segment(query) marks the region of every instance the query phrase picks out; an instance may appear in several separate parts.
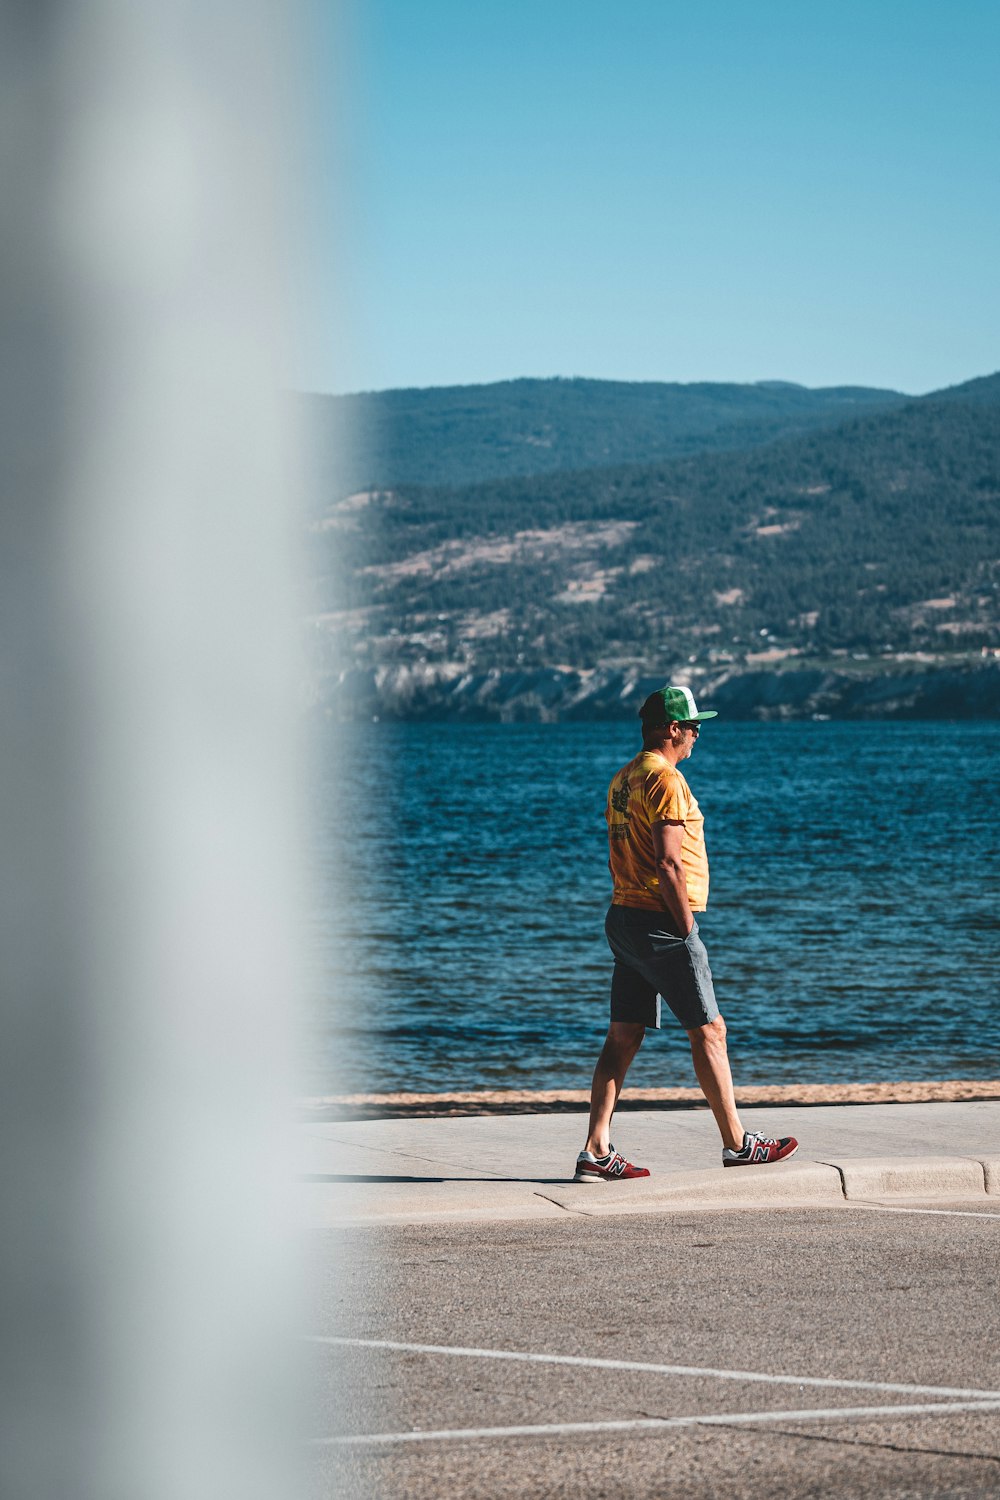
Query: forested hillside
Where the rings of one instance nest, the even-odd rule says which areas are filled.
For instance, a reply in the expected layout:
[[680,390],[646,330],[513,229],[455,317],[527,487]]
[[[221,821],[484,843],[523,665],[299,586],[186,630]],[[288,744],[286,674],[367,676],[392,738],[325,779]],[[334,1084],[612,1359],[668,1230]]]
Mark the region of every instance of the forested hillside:
[[871,659],[970,657],[998,647],[997,590],[1000,579],[1000,376],[843,422],[838,428],[738,452],[453,486],[402,485],[335,502],[314,530],[316,632],[323,671],[333,677],[347,667],[448,664],[459,670],[609,669],[643,673],[734,664],[829,662],[841,655]]
[[637,383],[576,379],[524,379],[488,385],[378,392],[344,397],[306,396],[309,417],[320,434],[333,442],[346,427],[354,433],[353,451],[341,464],[342,493],[416,483],[464,485],[490,479],[667,459],[697,452],[749,447],[840,421],[856,412],[898,404],[907,399],[896,392],[857,388],[809,389],[783,381],[752,385]]

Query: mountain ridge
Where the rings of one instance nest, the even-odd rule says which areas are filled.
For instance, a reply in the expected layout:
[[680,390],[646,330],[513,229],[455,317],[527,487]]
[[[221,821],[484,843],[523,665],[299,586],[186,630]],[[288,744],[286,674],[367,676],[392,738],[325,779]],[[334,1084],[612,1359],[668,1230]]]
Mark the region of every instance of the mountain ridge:
[[792,382],[770,381],[747,384],[716,382],[627,382],[555,377],[547,379],[528,377],[488,385],[416,388],[343,396],[301,395],[315,432],[330,452],[345,429],[353,432],[353,453],[340,457],[340,493],[414,483],[467,484],[492,479],[641,462],[759,445],[837,422],[852,412],[901,404],[910,398],[899,392],[852,386],[809,388]]
[[[627,676],[777,674],[791,691],[793,670],[843,677],[844,661],[863,661],[862,674],[968,669],[999,654],[998,595],[1000,588],[1000,374],[856,414],[844,421],[739,450],[706,451],[662,461],[504,477],[462,485],[400,485],[331,503],[312,527],[320,699],[343,696],[336,684],[370,679],[377,699],[398,670],[395,703],[435,705],[444,714],[470,711],[444,682],[502,677],[505,691],[476,687],[474,698],[506,715],[548,714],[544,673],[623,673]],[[803,689],[802,713],[862,702],[849,683],[840,696],[830,687],[821,709]],[[896,713],[923,699],[910,685],[902,696],[862,695]],[[561,712],[576,712],[574,694],[553,690]],[[964,700],[983,713],[983,694],[963,688]],[[581,701],[597,713],[598,700],[585,694]]]

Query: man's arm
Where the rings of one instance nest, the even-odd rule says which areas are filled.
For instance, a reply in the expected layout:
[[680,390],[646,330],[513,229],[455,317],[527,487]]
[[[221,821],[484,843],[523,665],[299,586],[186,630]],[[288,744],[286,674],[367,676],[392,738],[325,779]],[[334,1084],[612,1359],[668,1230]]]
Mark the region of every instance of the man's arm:
[[678,932],[686,937],[694,927],[694,919],[687,893],[686,877],[681,858],[681,844],[684,825],[679,822],[661,822],[653,824],[652,832],[660,894],[664,906],[678,925]]

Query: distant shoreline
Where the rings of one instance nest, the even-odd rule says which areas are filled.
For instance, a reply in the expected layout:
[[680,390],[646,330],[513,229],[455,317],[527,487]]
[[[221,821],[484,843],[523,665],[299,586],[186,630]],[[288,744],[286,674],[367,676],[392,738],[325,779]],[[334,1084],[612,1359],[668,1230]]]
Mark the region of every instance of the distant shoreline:
[[[451,662],[348,669],[318,687],[313,711],[341,722],[401,721],[542,722],[633,720],[639,703],[663,679],[622,668],[585,671],[564,667],[476,670]],[[887,720],[940,719],[943,702],[951,719],[982,721],[1000,719],[1000,660],[989,658],[965,658],[949,664],[867,660],[823,667],[803,660],[769,669],[686,669],[674,680],[689,681],[699,696],[734,721]]]
[[[585,1090],[484,1090],[432,1093],[405,1092],[314,1096],[298,1100],[301,1118],[312,1121],[358,1119],[481,1116],[509,1114],[583,1112],[589,1105],[589,1091]],[[1000,1100],[1000,1079],[996,1080],[940,1080],[837,1084],[738,1086],[735,1091],[738,1103],[747,1108],[777,1105],[822,1106],[901,1103],[944,1103]],[[619,1112],[633,1110],[668,1110],[707,1106],[699,1088],[628,1089],[618,1105]]]

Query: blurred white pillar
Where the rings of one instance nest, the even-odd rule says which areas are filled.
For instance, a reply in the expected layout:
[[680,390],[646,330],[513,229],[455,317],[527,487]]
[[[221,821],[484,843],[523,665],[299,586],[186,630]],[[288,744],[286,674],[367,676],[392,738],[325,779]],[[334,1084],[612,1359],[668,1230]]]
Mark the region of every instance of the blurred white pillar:
[[295,717],[297,457],[282,411],[293,142],[286,93],[298,7],[273,0],[38,0],[0,5],[3,535],[0,557],[0,796],[3,813],[0,937],[0,1065],[3,1081],[3,1466],[7,1491],[21,1500],[251,1500],[289,1498],[295,1267],[284,1150],[296,1015],[299,785]]

